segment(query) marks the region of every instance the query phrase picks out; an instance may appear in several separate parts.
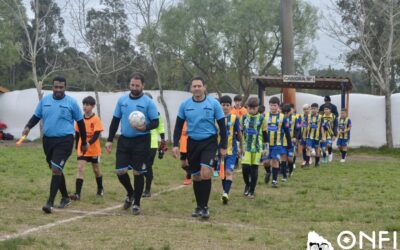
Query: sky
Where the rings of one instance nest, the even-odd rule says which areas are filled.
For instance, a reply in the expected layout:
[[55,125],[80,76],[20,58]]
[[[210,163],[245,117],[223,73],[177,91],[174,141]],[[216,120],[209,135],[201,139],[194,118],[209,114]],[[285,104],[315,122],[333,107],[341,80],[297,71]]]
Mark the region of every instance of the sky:
[[[340,43],[334,39],[330,37],[322,28],[327,19],[335,18],[337,19],[339,18],[331,13],[330,8],[332,8],[334,0],[302,0],[311,4],[317,8],[320,19],[319,24],[320,26],[317,32],[317,38],[313,41],[312,46],[316,49],[317,53],[316,59],[314,63],[310,65],[309,69],[321,69],[326,68],[330,66],[333,68],[338,69],[345,68],[344,60],[340,58],[347,49]],[[65,13],[65,26],[70,26],[69,13],[68,7]],[[60,7],[68,6],[65,1],[57,0]],[[68,27],[64,27],[66,36],[68,39]],[[29,6],[29,0],[23,0],[26,6]],[[99,1],[96,0],[92,0],[91,3],[95,3]],[[29,16],[32,16],[32,13],[27,12]],[[27,7],[28,11],[31,10]]]

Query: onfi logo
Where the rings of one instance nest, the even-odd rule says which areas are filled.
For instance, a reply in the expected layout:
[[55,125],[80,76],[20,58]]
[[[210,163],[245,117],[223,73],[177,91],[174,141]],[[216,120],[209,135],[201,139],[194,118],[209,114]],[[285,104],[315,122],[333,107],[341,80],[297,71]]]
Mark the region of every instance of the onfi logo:
[[327,240],[314,231],[312,231],[308,233],[308,235],[307,250],[332,250],[334,249],[331,243]]

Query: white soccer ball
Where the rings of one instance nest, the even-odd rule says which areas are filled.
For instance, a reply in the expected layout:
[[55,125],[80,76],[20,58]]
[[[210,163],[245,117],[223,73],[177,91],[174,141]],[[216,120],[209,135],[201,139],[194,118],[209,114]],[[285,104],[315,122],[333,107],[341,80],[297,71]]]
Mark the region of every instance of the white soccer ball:
[[146,119],[144,114],[142,112],[138,111],[133,111],[129,116],[129,122],[131,126],[132,127],[136,126],[140,127],[144,125],[146,123]]

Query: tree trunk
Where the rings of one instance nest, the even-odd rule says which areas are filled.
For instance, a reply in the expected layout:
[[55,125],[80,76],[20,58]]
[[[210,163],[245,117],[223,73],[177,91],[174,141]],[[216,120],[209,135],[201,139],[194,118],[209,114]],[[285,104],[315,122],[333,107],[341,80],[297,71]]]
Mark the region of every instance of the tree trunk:
[[389,148],[393,148],[392,126],[391,105],[391,93],[390,89],[387,89],[385,92],[385,113],[386,131],[386,137],[387,145]]
[[97,88],[94,89],[95,94],[96,104],[97,114],[99,118],[101,118],[101,114],[100,101],[99,94]]
[[171,122],[168,107],[165,101],[163,93],[163,89],[160,77],[158,65],[155,58],[154,54],[152,54],[153,67],[156,73],[157,78],[157,82],[159,89],[160,97],[160,101],[164,109],[165,115],[165,120],[167,127],[167,132],[168,138],[171,142],[172,140],[171,126]]

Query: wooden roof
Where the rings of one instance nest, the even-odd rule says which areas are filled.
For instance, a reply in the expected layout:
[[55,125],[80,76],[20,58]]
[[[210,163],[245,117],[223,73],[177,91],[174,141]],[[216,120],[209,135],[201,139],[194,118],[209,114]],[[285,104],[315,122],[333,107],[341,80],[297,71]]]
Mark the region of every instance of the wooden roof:
[[9,91],[8,89],[1,86],[0,87],[0,93],[10,92]]
[[255,76],[251,78],[258,84],[260,84],[265,87],[287,88],[306,89],[322,89],[337,90],[341,90],[342,83],[347,91],[352,90],[352,84],[350,79],[346,77],[327,77],[315,76],[315,82],[283,82],[283,75],[276,75],[274,76]]

